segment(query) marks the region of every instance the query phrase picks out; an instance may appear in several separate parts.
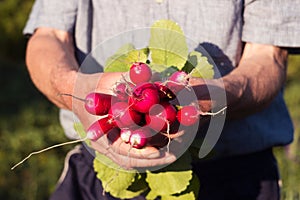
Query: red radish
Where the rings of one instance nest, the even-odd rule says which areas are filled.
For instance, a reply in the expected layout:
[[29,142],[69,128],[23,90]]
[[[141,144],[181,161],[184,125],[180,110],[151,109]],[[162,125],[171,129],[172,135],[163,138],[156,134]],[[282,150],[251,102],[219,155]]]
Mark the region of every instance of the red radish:
[[149,109],[154,105],[159,103],[160,102],[159,93],[157,88],[154,84],[150,83],[146,82],[148,83],[143,83],[136,86],[133,91],[132,95],[129,97],[129,101],[128,101],[131,108],[139,112],[144,113],[148,113]]
[[115,94],[117,98],[117,101],[127,101],[128,97],[132,92],[132,89],[134,86],[132,83],[128,82],[119,82],[121,83],[117,83],[113,89],[113,91]]
[[188,126],[195,124],[199,119],[200,115],[199,111],[197,107],[192,105],[188,105],[190,106],[183,106],[177,113],[177,118],[179,122],[183,125]]
[[132,130],[128,128],[121,128],[120,133],[120,137],[122,140],[123,141],[126,143],[129,143],[130,141],[130,137],[132,133]]
[[173,92],[176,94],[177,93],[181,90],[188,86],[188,74],[186,72],[182,71],[176,71],[168,78],[166,86]]
[[129,74],[130,79],[133,83],[138,84],[142,83],[147,82],[151,79],[152,75],[152,72],[149,66],[145,63],[140,62],[136,62],[130,67]]
[[115,123],[114,125],[112,118],[109,116],[102,118],[96,121],[88,128],[87,133],[87,138],[93,141],[95,141],[99,139],[102,136],[115,127]]
[[168,126],[172,124],[176,119],[176,116],[177,112],[174,106],[171,104],[167,102],[162,102],[161,104],[157,104],[151,107],[149,111],[149,115],[148,113],[145,118],[146,120],[146,124],[151,128],[156,131],[163,131],[167,130]]
[[85,108],[90,114],[97,115],[104,115],[108,114],[108,112],[111,106],[112,95],[101,93],[92,92],[88,94],[85,99],[69,94],[59,94],[61,95],[70,96],[85,103]]
[[119,128],[126,127],[138,124],[141,124],[142,120],[142,114],[137,112],[129,107],[128,103],[126,102],[115,102],[111,107],[110,112],[109,110],[109,115],[111,115],[113,119]]
[[142,127],[138,129],[132,131],[129,142],[132,147],[137,148],[143,148],[147,143],[152,134],[150,129],[146,127]]
[[166,101],[175,99],[176,95],[165,85],[160,81],[157,81],[153,83],[157,86],[159,93],[160,98],[162,101]]
[[111,95],[101,93],[97,93],[93,92],[94,93],[90,93],[86,96],[85,109],[90,113],[96,115],[103,115],[107,114],[111,106]]

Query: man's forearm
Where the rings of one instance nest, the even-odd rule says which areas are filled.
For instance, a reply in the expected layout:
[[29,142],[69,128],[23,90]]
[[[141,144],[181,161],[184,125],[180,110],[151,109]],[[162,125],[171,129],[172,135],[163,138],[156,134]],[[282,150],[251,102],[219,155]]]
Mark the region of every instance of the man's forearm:
[[[222,90],[225,90],[227,103],[228,115],[234,117],[241,117],[258,111],[267,106],[278,93],[282,87],[284,83],[286,75],[286,71],[287,51],[274,46],[254,44],[247,43],[245,47],[242,58],[237,68],[227,75],[219,79],[209,80],[192,79],[190,82],[196,91],[199,99],[200,108],[204,108],[206,112],[212,107],[218,106],[219,108],[224,105],[218,105],[218,99],[213,99],[214,105],[209,105],[207,99],[210,99],[207,89],[205,89],[204,84],[207,84],[211,92],[219,93],[222,94]],[[218,97],[217,93],[213,96]]]
[[46,28],[42,28],[37,30],[29,40],[26,53],[26,63],[32,80],[38,89],[54,103],[61,108],[72,109],[71,100],[72,99],[57,95],[60,93],[72,93],[77,73],[78,65],[75,59],[72,38],[69,33],[62,31],[56,31]]
[[286,64],[288,55],[286,50],[276,47],[268,45],[248,44],[245,47],[243,55],[238,67],[234,70],[229,75],[224,77],[223,80],[226,91],[229,111],[235,116],[249,114],[260,110],[267,106],[279,92],[283,87],[286,77]]

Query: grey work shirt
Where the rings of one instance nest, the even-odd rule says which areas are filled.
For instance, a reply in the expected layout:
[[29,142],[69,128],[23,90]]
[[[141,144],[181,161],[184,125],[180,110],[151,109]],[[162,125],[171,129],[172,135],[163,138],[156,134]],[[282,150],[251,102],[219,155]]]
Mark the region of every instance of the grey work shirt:
[[[56,0],[36,0],[23,34],[32,34],[37,27],[50,27],[74,33],[77,60],[81,64],[88,53],[95,49],[98,45],[125,32],[129,32],[151,26],[155,20],[164,19],[170,19],[178,23],[182,28],[186,36],[196,44],[204,47],[219,68],[223,75],[236,67],[241,57],[243,42],[270,44],[285,47],[300,47],[300,17],[299,13],[300,7],[300,1],[288,0],[189,0],[165,0],[159,3],[154,0],[70,0],[66,1]],[[267,109],[243,119],[226,121],[224,128],[215,148],[217,155],[235,155],[259,151],[277,145],[289,144],[293,138],[293,126],[281,92]],[[62,124],[67,133],[72,133],[72,126],[74,119],[68,111],[62,111]]]

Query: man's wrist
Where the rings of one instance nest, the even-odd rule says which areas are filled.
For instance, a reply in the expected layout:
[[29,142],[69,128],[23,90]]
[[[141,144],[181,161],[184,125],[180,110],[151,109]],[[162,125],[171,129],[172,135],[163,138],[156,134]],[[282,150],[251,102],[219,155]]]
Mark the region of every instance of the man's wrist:
[[61,72],[63,71],[57,73],[53,73],[53,75],[51,79],[51,84],[53,87],[56,94],[56,98],[60,103],[59,107],[70,110],[72,110],[72,99],[70,96],[62,95],[63,94],[68,94],[72,95],[74,91],[74,87],[76,82],[77,72],[78,71],[72,70],[69,70]]

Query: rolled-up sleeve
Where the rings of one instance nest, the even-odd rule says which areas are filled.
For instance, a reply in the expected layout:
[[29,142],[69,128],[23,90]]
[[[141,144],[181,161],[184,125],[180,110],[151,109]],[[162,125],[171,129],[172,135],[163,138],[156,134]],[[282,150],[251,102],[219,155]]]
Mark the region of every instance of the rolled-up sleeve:
[[270,44],[283,47],[300,47],[300,0],[245,0],[244,13],[243,20],[242,40],[246,42],[252,42],[266,44]]
[[53,28],[70,32],[74,32],[74,25],[76,21],[77,1],[79,0],[69,0],[65,1],[57,0],[36,0],[33,6],[27,22],[23,30],[23,35],[31,35],[37,28],[42,27],[46,27]]

